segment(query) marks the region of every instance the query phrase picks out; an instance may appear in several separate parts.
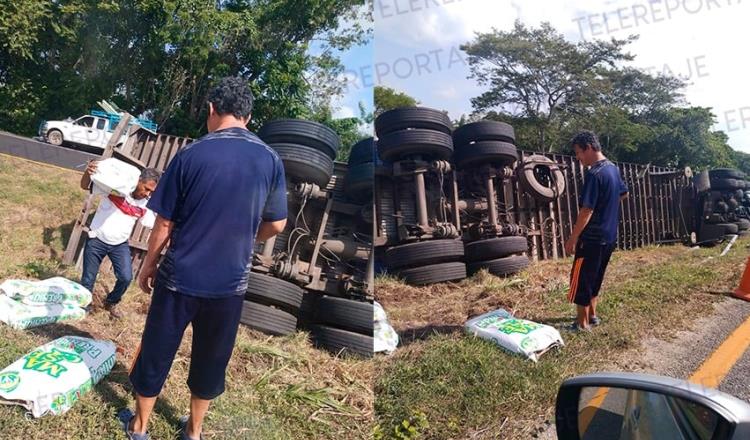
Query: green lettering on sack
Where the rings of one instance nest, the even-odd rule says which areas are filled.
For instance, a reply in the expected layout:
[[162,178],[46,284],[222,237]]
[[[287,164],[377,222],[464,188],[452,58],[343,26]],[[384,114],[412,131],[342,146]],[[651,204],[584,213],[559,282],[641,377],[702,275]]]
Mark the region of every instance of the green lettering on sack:
[[57,378],[68,369],[60,363],[66,361],[76,363],[82,362],[82,358],[78,354],[60,351],[53,347],[51,351],[47,352],[40,350],[36,350],[25,357],[24,369],[36,371],[44,373],[52,377]]
[[10,392],[17,388],[20,383],[20,377],[18,372],[12,371],[7,371],[9,372],[0,373],[0,391]]
[[523,334],[527,334],[541,327],[541,325],[532,322],[515,319],[507,319],[497,325],[498,331],[508,334],[516,333]]

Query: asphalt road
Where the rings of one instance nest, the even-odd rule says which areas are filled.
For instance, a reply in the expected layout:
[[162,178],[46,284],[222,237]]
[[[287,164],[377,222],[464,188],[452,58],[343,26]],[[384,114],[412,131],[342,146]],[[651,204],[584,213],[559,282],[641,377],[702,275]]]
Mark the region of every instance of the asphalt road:
[[24,137],[5,132],[0,131],[0,153],[4,153],[10,155],[78,171],[83,171],[85,165],[88,160],[100,158],[99,155],[76,150],[65,146],[56,146]]
[[[714,310],[695,322],[691,331],[678,332],[673,339],[668,341],[654,339],[645,341],[643,352],[636,356],[637,360],[629,359],[626,363],[613,365],[610,371],[631,371],[673,377],[687,380],[741,324],[750,317],[750,302],[728,298],[715,306]],[[720,383],[718,389],[750,403],[750,348],[743,354]],[[613,409],[621,405],[621,399],[613,395],[608,397],[600,406],[604,411],[595,415],[590,424],[590,431],[586,438],[607,438],[606,432],[611,430],[611,426],[621,426],[621,412]],[[548,425],[535,437],[539,439],[553,440],[557,438],[554,425]]]

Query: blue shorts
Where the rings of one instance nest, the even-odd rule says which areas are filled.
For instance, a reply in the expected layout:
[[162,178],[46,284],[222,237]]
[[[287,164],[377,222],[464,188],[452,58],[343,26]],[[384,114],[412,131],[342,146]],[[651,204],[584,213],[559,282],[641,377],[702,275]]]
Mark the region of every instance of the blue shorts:
[[607,266],[616,244],[608,244],[590,243],[579,241],[576,247],[575,258],[570,278],[570,289],[568,295],[569,301],[581,306],[589,306],[593,298],[598,296]]
[[185,295],[165,288],[157,278],[140,345],[129,373],[129,377],[135,391],[143,397],[155,397],[160,393],[165,381],[188,324],[192,323],[193,332],[190,368],[187,382],[192,394],[202,399],[211,400],[223,393],[225,388],[225,372],[233,350],[243,304],[243,295],[214,299],[202,298]]

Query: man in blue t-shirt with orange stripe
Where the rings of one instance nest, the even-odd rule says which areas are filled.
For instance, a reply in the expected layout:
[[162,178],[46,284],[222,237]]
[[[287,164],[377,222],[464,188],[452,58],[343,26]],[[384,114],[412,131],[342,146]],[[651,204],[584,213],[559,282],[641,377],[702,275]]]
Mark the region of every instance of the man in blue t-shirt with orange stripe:
[[[190,416],[180,419],[180,439],[201,439],[202,422],[211,401],[224,392],[226,368],[232,353],[247,286],[254,239],[264,241],[282,231],[286,223],[287,213],[286,185],[283,165],[277,153],[246,129],[252,108],[253,98],[246,81],[240,78],[224,78],[209,92],[207,126],[209,133],[180,150],[170,162],[147,206],[158,215],[149,239],[148,252],[137,282],[144,292],[153,294],[140,345],[129,374],[136,396],[136,411],[124,410],[119,414],[126,436],[134,440],[146,440],[148,419],[165,381],[187,325],[192,324],[193,333],[189,376],[187,382],[191,393]],[[157,261],[168,241],[169,246],[157,272]]]
[[574,137],[571,142],[577,159],[585,166],[589,167],[584,176],[584,184],[579,202],[580,210],[571,235],[565,244],[565,249],[568,254],[576,253],[572,270],[568,300],[577,305],[577,319],[570,327],[571,331],[589,330],[591,326],[599,325],[600,321],[596,314],[598,295],[610,257],[616,245],[620,203],[628,195],[628,189],[622,180],[618,168],[603,155],[599,141],[593,132],[583,131]]

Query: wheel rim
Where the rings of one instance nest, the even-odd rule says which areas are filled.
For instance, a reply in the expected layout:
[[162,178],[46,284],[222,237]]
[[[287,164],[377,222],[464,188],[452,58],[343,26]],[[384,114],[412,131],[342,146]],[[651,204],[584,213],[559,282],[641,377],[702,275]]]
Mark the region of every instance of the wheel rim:
[[62,138],[60,133],[56,131],[54,131],[49,134],[49,138],[50,142],[51,143],[55,145],[60,145],[62,142]]

